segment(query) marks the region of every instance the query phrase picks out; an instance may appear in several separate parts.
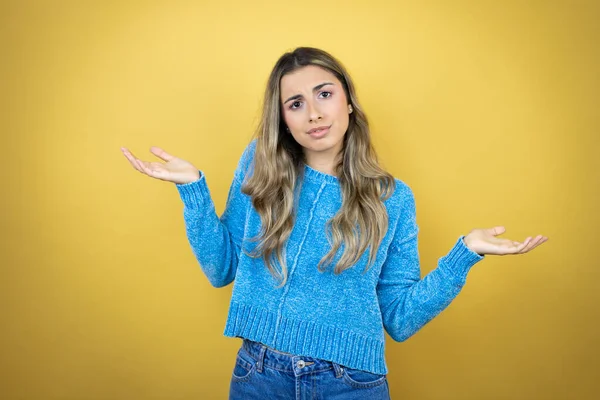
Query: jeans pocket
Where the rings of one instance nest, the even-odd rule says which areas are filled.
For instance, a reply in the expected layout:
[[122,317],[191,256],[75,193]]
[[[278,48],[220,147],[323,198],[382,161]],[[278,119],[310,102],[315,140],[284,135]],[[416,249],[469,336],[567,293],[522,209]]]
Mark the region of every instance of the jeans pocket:
[[248,380],[256,370],[256,362],[251,362],[244,357],[240,355],[242,349],[238,353],[232,375],[232,380],[238,382],[243,382]]
[[378,374],[361,370],[343,367],[343,373],[342,375],[344,382],[353,387],[358,388],[371,388],[385,383],[386,379],[386,375]]

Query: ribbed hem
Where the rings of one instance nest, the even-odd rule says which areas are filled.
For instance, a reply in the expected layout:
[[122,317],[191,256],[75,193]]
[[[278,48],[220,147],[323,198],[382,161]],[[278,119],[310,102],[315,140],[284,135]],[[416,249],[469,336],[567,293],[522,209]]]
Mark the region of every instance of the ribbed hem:
[[454,246],[447,255],[443,257],[441,261],[442,265],[446,266],[447,268],[455,278],[457,285],[462,286],[465,284],[468,273],[473,266],[478,262],[484,259],[485,255],[480,255],[468,248],[463,240],[465,236],[463,235],[458,240]]
[[176,187],[183,202],[185,207],[191,209],[199,209],[206,203],[206,199],[210,199],[210,195],[208,187],[206,183],[205,175],[200,170],[200,178],[196,181],[184,184],[176,184]]
[[322,324],[312,321],[305,321],[295,318],[279,316],[279,325],[277,314],[255,306],[232,302],[230,307],[224,334],[225,336],[245,338],[262,343],[278,351],[331,361],[350,368],[358,369],[380,374],[387,374],[387,366],[385,360],[385,340],[380,340],[358,334],[329,325]]

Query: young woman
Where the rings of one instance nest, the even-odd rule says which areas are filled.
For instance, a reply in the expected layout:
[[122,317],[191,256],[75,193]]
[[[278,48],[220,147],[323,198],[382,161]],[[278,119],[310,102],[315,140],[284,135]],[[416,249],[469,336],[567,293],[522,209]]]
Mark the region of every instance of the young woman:
[[475,229],[459,238],[446,256],[441,258],[437,267],[421,280],[417,242],[418,234],[413,193],[405,183],[393,177],[379,166],[371,141],[368,121],[357,99],[352,80],[340,62],[323,50],[303,47],[282,55],[272,70],[265,93],[262,117],[254,139],[246,148],[237,166],[223,215],[216,215],[204,174],[190,163],[153,146],[150,151],[166,163],[141,161],[123,148],[124,154],[136,170],[151,177],[175,183],[183,203],[187,237],[202,270],[216,288],[235,281],[224,335],[243,338],[231,379],[230,399],[285,399],[308,398],[341,399],[388,399],[387,368],[384,355],[385,331],[396,341],[405,341],[450,304],[464,286],[469,269],[487,255],[524,254],[547,240],[546,236],[529,237],[522,243],[497,237],[505,228]]

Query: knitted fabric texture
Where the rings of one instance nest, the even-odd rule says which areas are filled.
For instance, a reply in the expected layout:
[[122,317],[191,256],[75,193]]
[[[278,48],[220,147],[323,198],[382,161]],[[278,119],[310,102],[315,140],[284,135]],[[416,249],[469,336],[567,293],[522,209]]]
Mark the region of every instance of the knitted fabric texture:
[[[246,148],[237,166],[223,215],[217,216],[204,174],[195,182],[175,185],[184,204],[183,211],[187,237],[199,265],[213,286],[222,287],[234,282],[224,335],[257,341],[282,352],[332,361],[344,366],[380,374],[387,374],[384,330],[394,341],[405,341],[447,307],[463,288],[470,268],[485,257],[467,248],[461,236],[447,254],[439,259],[437,267],[421,279],[415,200],[411,188],[397,178],[393,195],[384,202],[389,217],[388,230],[379,248],[373,265],[364,273],[368,260],[368,250],[355,266],[336,275],[332,265],[323,273],[316,266],[330,248],[326,233],[326,222],[340,210],[342,202],[340,185],[337,178],[304,165],[304,176],[298,180],[299,195],[294,227],[284,248],[289,278],[283,287],[277,289],[278,283],[269,272],[262,258],[253,258],[247,255],[258,243],[249,240],[260,233],[261,221],[249,197],[241,192],[242,183],[252,172],[256,143],[255,139]],[[341,250],[333,261],[340,260]]]

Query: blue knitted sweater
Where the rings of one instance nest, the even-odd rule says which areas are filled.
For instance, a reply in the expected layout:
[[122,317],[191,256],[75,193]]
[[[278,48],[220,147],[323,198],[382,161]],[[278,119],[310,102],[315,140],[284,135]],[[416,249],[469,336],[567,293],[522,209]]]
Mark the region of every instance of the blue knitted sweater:
[[339,210],[342,200],[340,186],[336,177],[320,172],[305,165],[295,223],[285,249],[288,272],[288,282],[280,289],[261,258],[252,258],[245,254],[257,245],[249,240],[260,232],[261,223],[249,197],[241,192],[242,182],[252,171],[256,141],[252,141],[243,154],[236,169],[224,212],[220,217],[216,213],[204,174],[196,182],[175,185],[184,204],[184,217],[189,243],[203,271],[213,286],[222,287],[234,281],[228,316],[224,332],[225,336],[246,338],[263,343],[279,351],[332,361],[345,366],[380,374],[387,374],[384,328],[394,341],[405,341],[448,306],[461,290],[471,267],[485,257],[467,248],[461,236],[446,256],[439,258],[438,267],[421,279],[418,249],[418,229],[414,197],[410,188],[397,178],[395,192],[385,203],[389,218],[388,231],[379,248],[374,264],[363,274],[368,261],[368,251],[363,255],[358,264],[338,275],[334,275],[332,266],[324,272],[318,272],[317,265],[330,248],[325,232],[326,223]]

